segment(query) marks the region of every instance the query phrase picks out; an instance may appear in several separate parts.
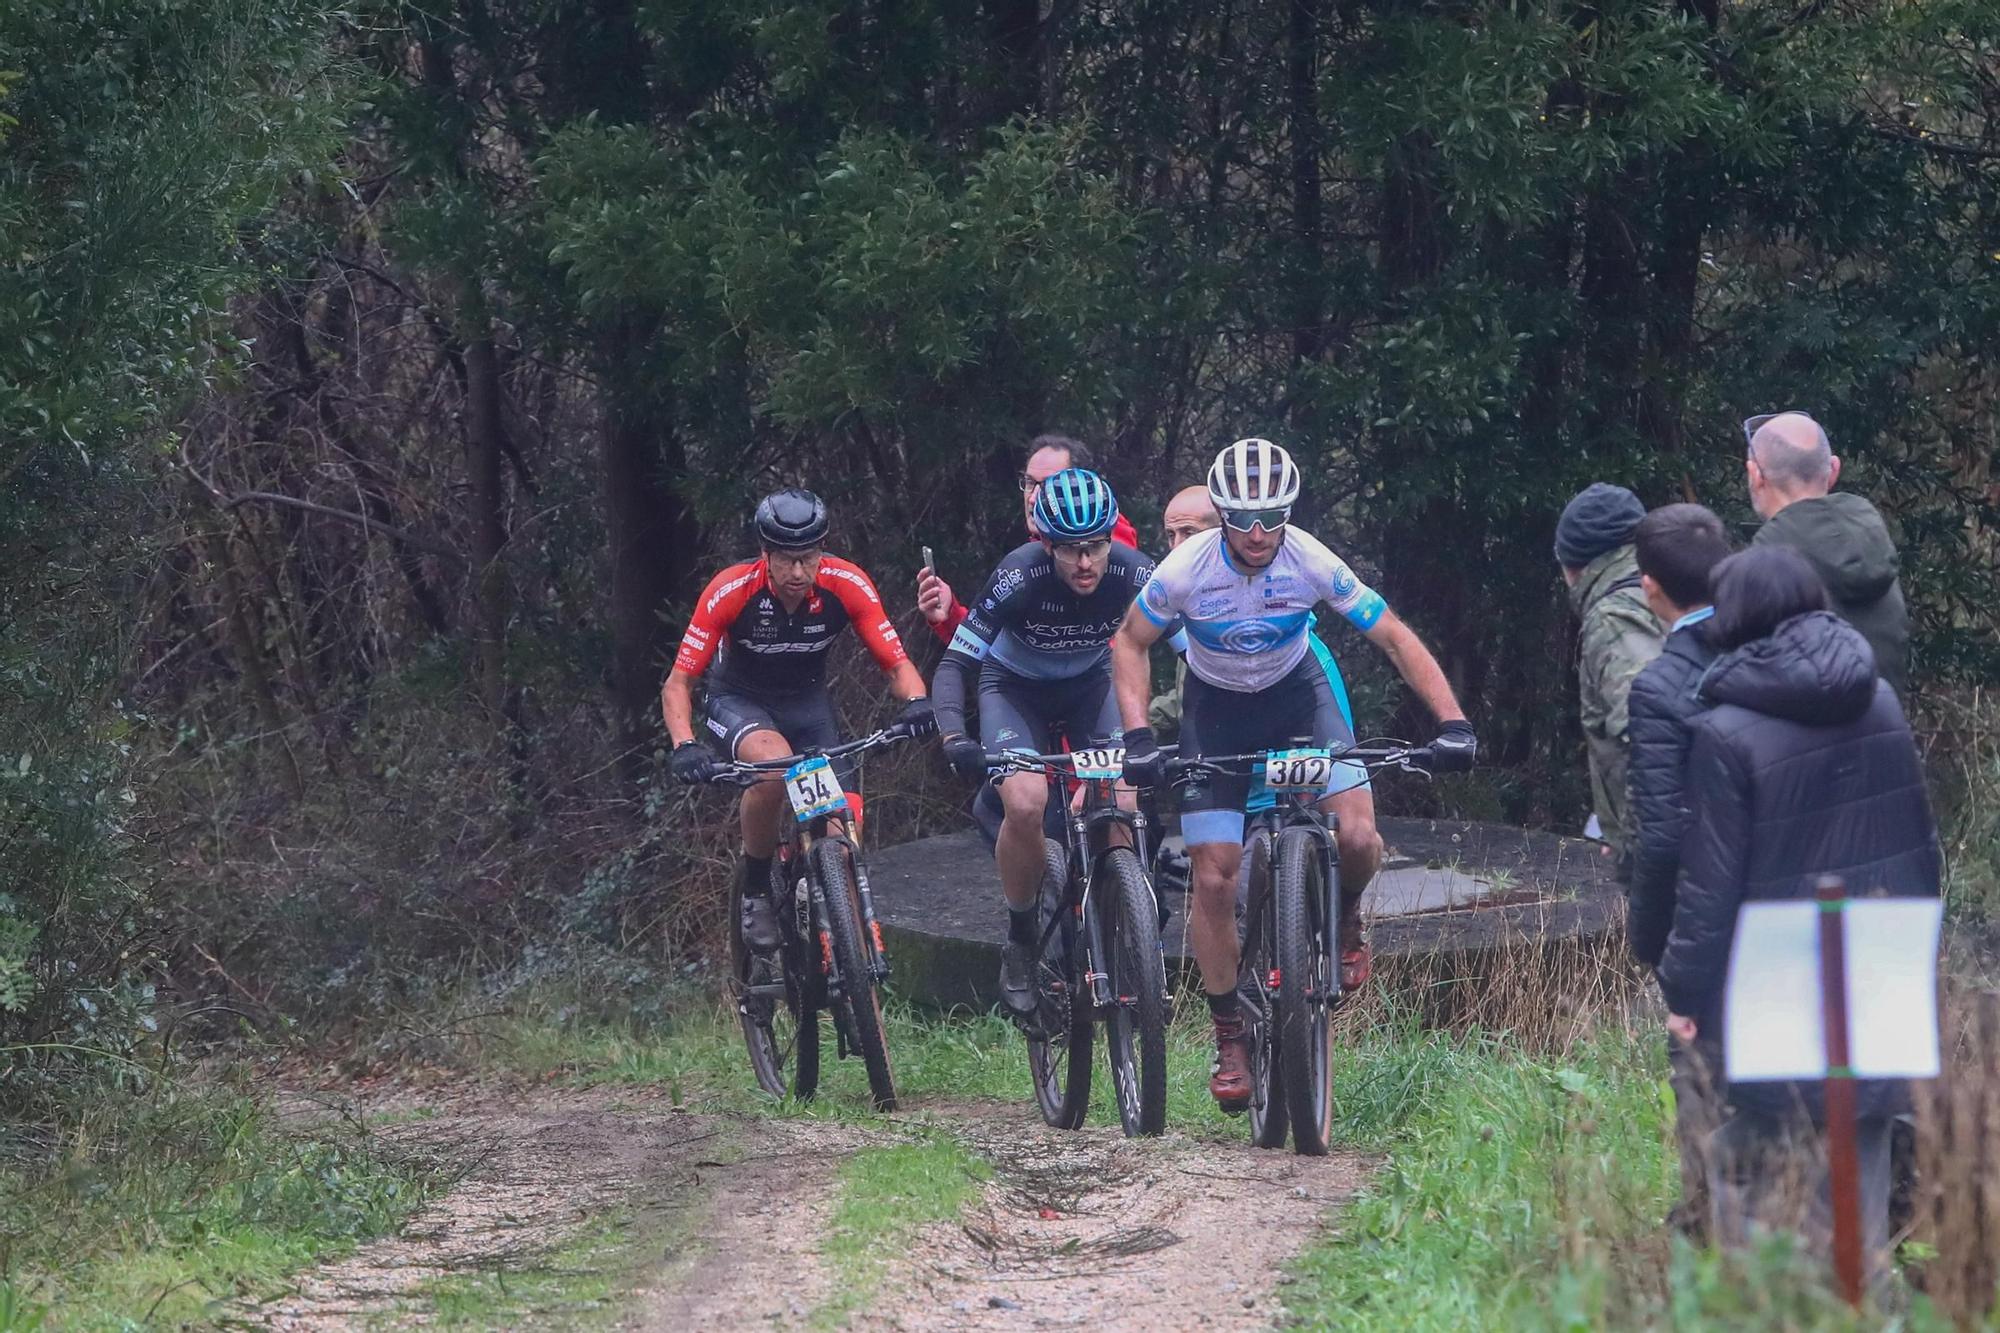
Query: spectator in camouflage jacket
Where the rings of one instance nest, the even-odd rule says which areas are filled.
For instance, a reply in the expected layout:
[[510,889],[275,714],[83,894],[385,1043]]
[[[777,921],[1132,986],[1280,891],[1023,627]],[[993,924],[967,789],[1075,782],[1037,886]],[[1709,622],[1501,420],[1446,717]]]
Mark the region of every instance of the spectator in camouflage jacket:
[[1579,645],[1580,717],[1587,745],[1594,809],[1603,841],[1619,855],[1622,874],[1628,847],[1627,819],[1628,701],[1631,684],[1641,669],[1660,652],[1664,629],[1649,607],[1640,584],[1632,537],[1646,509],[1630,490],[1598,482],[1582,491],[1567,504],[1556,527],[1555,554],[1580,620]]

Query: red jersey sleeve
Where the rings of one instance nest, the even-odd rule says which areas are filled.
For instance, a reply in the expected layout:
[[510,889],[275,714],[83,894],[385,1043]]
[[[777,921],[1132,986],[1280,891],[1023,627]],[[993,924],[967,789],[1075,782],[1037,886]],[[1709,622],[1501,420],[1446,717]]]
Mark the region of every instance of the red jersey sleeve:
[[944,619],[930,625],[933,631],[940,641],[948,645],[956,634],[957,629],[967,616],[968,612],[966,606],[954,595],[947,609]]
[[1138,550],[1139,546],[1136,528],[1124,514],[1120,513],[1114,523],[1111,535],[1112,540]]
[[716,575],[702,592],[675,657],[674,669],[695,677],[702,675],[713,660],[727,631],[765,581],[765,568],[761,560],[729,566]]
[[887,672],[908,660],[907,653],[887,615],[878,591],[866,573],[853,563],[827,555],[822,559],[818,578],[819,586],[839,599],[855,629],[880,667]]

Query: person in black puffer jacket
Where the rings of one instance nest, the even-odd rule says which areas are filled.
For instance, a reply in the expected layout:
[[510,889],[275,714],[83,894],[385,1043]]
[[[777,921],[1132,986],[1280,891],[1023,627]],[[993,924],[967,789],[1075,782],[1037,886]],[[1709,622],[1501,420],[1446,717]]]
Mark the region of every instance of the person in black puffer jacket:
[[[1723,994],[1738,907],[1747,900],[1812,898],[1821,875],[1838,874],[1852,895],[1934,896],[1940,891],[1940,851],[1916,744],[1894,691],[1878,678],[1868,641],[1829,610],[1827,589],[1805,559],[1787,548],[1759,547],[1728,558],[1715,569],[1713,638],[1722,652],[1700,686],[1710,710],[1695,718],[1688,771],[1689,817],[1671,932],[1658,971],[1673,1034],[1683,1042],[1722,1033]],[[1830,1215],[1816,1131],[1824,1109],[1817,1083],[1731,1084],[1732,1117],[1709,1141],[1713,1234],[1725,1244],[1744,1244],[1752,1227],[1802,1230],[1809,1244],[1825,1249]],[[1858,1086],[1864,1232],[1872,1262],[1879,1264],[1887,1242],[1890,1120],[1909,1104],[1901,1081],[1862,1081]]]

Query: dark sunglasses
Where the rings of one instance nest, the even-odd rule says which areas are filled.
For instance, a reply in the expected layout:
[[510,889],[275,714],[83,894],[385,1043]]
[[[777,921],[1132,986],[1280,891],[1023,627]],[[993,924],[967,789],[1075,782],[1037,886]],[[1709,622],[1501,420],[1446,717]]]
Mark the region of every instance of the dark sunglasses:
[[1280,507],[1260,510],[1242,510],[1224,509],[1220,510],[1224,524],[1231,529],[1241,532],[1248,532],[1260,525],[1268,534],[1289,523],[1290,507]]

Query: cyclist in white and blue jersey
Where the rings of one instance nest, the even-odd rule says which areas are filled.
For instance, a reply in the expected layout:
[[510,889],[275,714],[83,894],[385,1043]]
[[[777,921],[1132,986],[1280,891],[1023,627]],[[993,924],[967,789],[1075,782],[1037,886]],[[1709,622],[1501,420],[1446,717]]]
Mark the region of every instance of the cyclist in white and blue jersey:
[[[1384,847],[1377,826],[1371,785],[1366,770],[1356,763],[1337,764],[1317,808],[1335,818],[1340,894],[1339,947],[1342,990],[1355,990],[1368,982],[1373,967],[1360,907],[1361,895],[1379,869]],[[1169,503],[1164,514],[1166,543],[1170,552],[1199,534],[1220,526],[1222,520],[1204,484],[1185,487]],[[1327,678],[1337,710],[1352,733],[1354,715],[1343,678],[1332,653],[1312,625],[1308,626],[1306,643]],[[1248,817],[1275,807],[1277,797],[1264,784],[1261,773],[1254,772],[1244,808]],[[1177,684],[1168,708],[1157,697],[1148,708],[1154,725],[1178,725],[1182,684]],[[1248,882],[1240,871],[1237,892],[1239,914],[1243,909]]]
[[[1354,738],[1308,645],[1314,607],[1323,600],[1380,648],[1442,725],[1433,747],[1437,769],[1470,768],[1477,741],[1439,665],[1421,641],[1347,565],[1309,534],[1288,525],[1300,488],[1299,472],[1287,452],[1265,439],[1244,439],[1223,450],[1208,473],[1209,492],[1224,526],[1184,542],[1157,567],[1112,642],[1113,683],[1125,729],[1127,779],[1140,786],[1158,784],[1163,767],[1146,719],[1149,648],[1178,617],[1190,640],[1180,742],[1181,756],[1244,753],[1298,744],[1344,746]],[[1199,776],[1184,790],[1182,830],[1192,865],[1190,933],[1215,1027],[1217,1055],[1210,1091],[1226,1112],[1243,1111],[1250,1097],[1247,1039],[1236,996],[1239,951],[1234,908],[1249,776]]]

